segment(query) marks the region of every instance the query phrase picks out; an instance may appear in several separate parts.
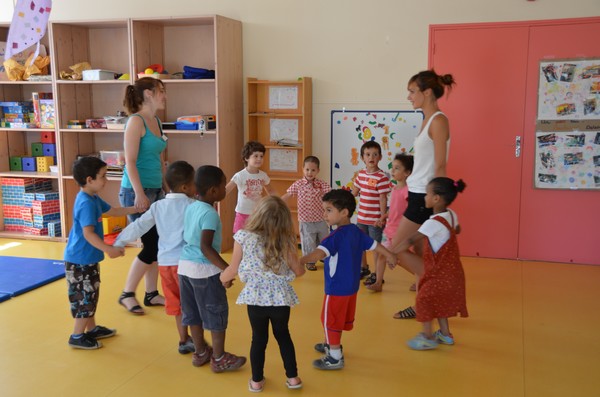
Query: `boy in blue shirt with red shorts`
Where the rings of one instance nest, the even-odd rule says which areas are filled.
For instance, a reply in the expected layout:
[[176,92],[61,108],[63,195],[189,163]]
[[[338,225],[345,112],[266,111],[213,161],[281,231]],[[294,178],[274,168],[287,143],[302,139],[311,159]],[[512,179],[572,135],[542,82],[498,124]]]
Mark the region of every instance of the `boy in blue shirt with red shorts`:
[[325,370],[335,370],[344,368],[344,360],[341,345],[342,332],[352,330],[355,314],[357,293],[359,289],[361,276],[361,259],[364,251],[373,250],[377,253],[385,256],[390,263],[396,263],[396,256],[363,232],[350,220],[356,208],[355,198],[350,191],[340,189],[327,192],[323,197],[324,218],[329,225],[338,227],[320,243],[316,250],[300,259],[302,264],[311,263],[324,259],[325,265],[325,295],[322,309],[321,318],[325,333],[325,342],[316,344],[314,349],[321,353],[326,353],[323,357],[313,362],[315,368]]

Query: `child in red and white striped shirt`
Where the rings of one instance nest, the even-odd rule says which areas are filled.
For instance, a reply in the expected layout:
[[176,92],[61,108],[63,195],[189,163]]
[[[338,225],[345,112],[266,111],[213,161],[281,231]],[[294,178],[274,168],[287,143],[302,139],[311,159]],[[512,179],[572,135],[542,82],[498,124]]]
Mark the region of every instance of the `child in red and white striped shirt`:
[[[353,181],[352,194],[355,196],[359,195],[358,214],[357,226],[377,242],[381,242],[383,229],[387,207],[387,196],[390,191],[390,182],[388,176],[377,166],[382,157],[381,148],[377,142],[373,141],[368,141],[363,144],[360,150],[361,158],[365,164],[365,169],[361,170]],[[370,274],[369,266],[366,261],[366,255],[363,254],[362,265],[361,278]],[[374,252],[374,260],[377,264],[377,254]]]

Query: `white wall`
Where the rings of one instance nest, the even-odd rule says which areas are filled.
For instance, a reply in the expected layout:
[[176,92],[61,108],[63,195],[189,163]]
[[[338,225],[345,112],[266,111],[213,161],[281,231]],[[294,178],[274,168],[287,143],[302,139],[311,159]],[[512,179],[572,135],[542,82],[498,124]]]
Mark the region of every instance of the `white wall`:
[[[486,22],[584,17],[600,15],[600,0],[538,0],[533,2],[524,0],[256,0],[108,0],[97,1],[76,0],[54,0],[51,20],[99,19],[217,14],[243,21],[244,75],[273,80],[293,79],[305,75],[313,78],[313,151],[322,161],[322,177],[328,180],[330,148],[330,110],[342,108],[368,110],[409,109],[406,99],[406,80],[415,73],[427,67],[428,29],[430,24]],[[8,20],[12,18],[12,0],[0,0],[0,19]]]

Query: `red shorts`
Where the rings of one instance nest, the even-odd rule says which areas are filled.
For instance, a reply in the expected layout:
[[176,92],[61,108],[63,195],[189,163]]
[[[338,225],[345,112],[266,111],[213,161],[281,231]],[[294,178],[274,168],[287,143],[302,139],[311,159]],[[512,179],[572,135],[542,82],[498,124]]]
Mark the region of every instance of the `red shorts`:
[[357,293],[349,296],[341,296],[325,295],[322,308],[321,319],[325,332],[326,342],[330,345],[340,345],[342,331],[348,331],[352,330],[355,316]]
[[162,287],[165,298],[165,310],[168,315],[172,315],[174,316],[182,314],[181,308],[180,295],[179,280],[177,272],[178,270],[178,266],[159,266],[159,275],[160,273]]

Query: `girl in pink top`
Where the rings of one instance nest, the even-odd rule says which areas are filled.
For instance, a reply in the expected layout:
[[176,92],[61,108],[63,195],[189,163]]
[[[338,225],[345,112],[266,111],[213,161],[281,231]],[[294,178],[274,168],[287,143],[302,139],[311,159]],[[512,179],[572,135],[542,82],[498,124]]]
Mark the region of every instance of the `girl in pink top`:
[[[402,154],[397,154],[393,160],[391,172],[393,180],[397,181],[395,186],[392,190],[389,203],[390,203],[385,228],[383,232],[382,246],[389,248],[393,245],[393,237],[407,207],[408,191],[406,180],[412,171],[414,162],[413,156]],[[375,292],[382,292],[383,278],[386,263],[385,258],[379,257],[376,266],[376,272],[371,274],[364,282],[368,289]]]

